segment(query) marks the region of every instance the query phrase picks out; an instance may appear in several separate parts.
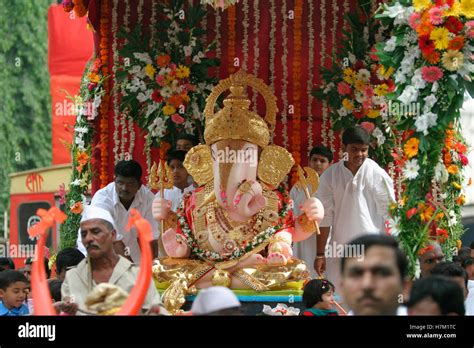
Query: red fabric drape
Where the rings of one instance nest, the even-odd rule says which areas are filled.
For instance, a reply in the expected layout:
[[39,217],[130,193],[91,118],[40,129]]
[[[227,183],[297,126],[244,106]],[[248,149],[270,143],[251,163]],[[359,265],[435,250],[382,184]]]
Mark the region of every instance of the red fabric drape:
[[[295,0],[275,0],[276,24],[274,28],[275,38],[274,66],[270,66],[270,34],[272,30],[269,1],[258,1],[259,22],[258,27],[258,58],[253,52],[257,41],[254,35],[254,0],[248,0],[249,14],[247,72],[253,73],[255,61],[258,62],[258,77],[269,83],[272,69],[274,73],[274,92],[277,97],[279,110],[274,141],[278,145],[283,145],[283,126],[280,115],[284,107],[283,94],[283,62],[281,58],[284,51],[282,30],[284,18],[282,7],[285,2],[287,11],[285,15],[287,27],[287,62],[288,75],[286,87],[287,105],[292,105],[293,88],[292,71],[293,47],[293,24],[289,17],[295,5]],[[330,65],[334,46],[342,34],[342,30],[346,24],[343,18],[346,10],[354,7],[353,2],[346,0],[326,0],[324,14],[321,8],[322,1],[313,2],[314,12],[312,17],[314,33],[313,49],[314,59],[312,66],[313,84],[320,83],[319,69],[321,62],[321,18],[325,20],[324,30],[326,57],[322,59],[326,66]],[[310,96],[306,86],[310,71],[309,60],[310,43],[308,26],[310,1],[303,1],[302,36],[302,85],[304,89],[301,94],[301,125],[300,129],[301,143],[300,151],[303,165],[307,165],[307,156],[310,150],[308,146],[308,114],[307,109]],[[229,77],[229,61],[235,57],[228,57],[228,11],[220,11],[221,29],[216,28],[216,11],[208,6],[207,25],[207,38],[209,43],[215,39],[217,29],[220,33],[221,67],[210,72],[221,78]],[[243,2],[236,4],[235,46],[233,50],[241,63],[243,60],[244,19]],[[313,133],[312,138],[313,146],[322,144],[322,103],[312,98],[311,109]],[[109,136],[108,147],[110,155],[108,161],[110,180],[113,179],[114,160],[113,155],[114,142],[113,138],[114,120],[113,107],[109,107]],[[136,141],[132,156],[146,168],[146,158],[143,152],[145,141],[139,129],[135,126]],[[91,0],[89,17],[95,27],[99,28],[100,8],[98,0]],[[150,23],[152,0],[144,0],[142,10],[143,16],[141,26],[149,29]],[[130,7],[129,28],[133,28],[137,23],[137,1],[129,1]],[[127,1],[118,1],[118,28],[123,26],[124,14]],[[111,29],[109,40],[109,67],[113,65],[112,43],[114,34]],[[288,118],[286,133],[289,139],[292,133],[291,114]],[[259,98],[257,111],[262,115],[265,111],[263,99]],[[333,143],[336,158],[340,144],[337,134]],[[127,142],[128,133],[122,138],[121,128],[119,128],[120,140]],[[93,191],[99,188],[96,176],[93,182]],[[152,159],[157,161],[157,152],[152,150]],[[109,0],[109,8],[113,8],[113,0]],[[114,101],[112,97],[109,102],[113,105]],[[291,145],[291,138],[287,142]],[[99,42],[97,37],[95,43]]]
[[78,93],[81,79],[87,61],[93,54],[93,38],[92,33],[86,29],[86,18],[79,18],[72,13],[64,12],[62,5],[51,5],[48,11],[48,64],[50,75],[50,88],[52,99],[52,165],[71,163],[70,153],[65,144],[71,144],[74,124],[76,119],[72,109],[72,102],[67,96],[68,94],[72,96]]

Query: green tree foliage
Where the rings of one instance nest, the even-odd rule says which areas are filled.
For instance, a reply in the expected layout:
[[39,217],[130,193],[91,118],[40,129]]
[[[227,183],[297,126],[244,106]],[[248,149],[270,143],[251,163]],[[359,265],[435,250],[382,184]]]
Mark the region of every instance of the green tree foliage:
[[46,166],[51,163],[51,116],[49,78],[47,62],[47,12],[51,0],[20,0],[18,1],[4,1],[0,7],[0,141],[0,214],[9,208],[9,193],[10,183],[8,175],[14,172]]

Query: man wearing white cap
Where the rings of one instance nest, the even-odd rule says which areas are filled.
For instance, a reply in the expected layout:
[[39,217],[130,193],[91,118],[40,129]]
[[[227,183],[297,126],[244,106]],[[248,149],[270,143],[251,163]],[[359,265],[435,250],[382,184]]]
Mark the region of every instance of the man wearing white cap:
[[[117,253],[125,256],[135,263],[139,264],[141,254],[136,232],[132,230],[129,234],[126,229],[131,208],[137,209],[143,218],[149,221],[151,225],[154,239],[151,244],[154,255],[156,258],[158,249],[157,240],[159,235],[158,224],[152,215],[152,204],[154,197],[153,193],[141,183],[142,170],[140,164],[132,159],[128,161],[119,161],[115,167],[115,180],[111,183],[96,192],[92,198],[91,205],[105,209],[111,214],[115,222],[117,237],[114,246]],[[77,245],[79,250],[86,255],[87,251],[81,241],[80,231],[78,235]]]
[[[84,304],[87,296],[98,283],[107,283],[115,285],[130,293],[137,280],[139,268],[125,258],[116,253],[113,245],[117,235],[114,220],[108,211],[99,207],[86,206],[84,210],[80,225],[80,230],[82,242],[88,252],[88,257],[80,262],[77,267],[67,271],[65,279],[62,285],[62,300],[69,303],[61,309],[70,314],[75,314],[78,308],[84,309]],[[152,281],[149,288],[142,309],[147,310],[153,306],[160,305],[161,300]]]
[[218,286],[217,286],[204,289],[199,292],[194,301],[191,308],[191,313],[194,315],[240,315],[242,314],[240,310],[241,304],[235,294],[229,288]]

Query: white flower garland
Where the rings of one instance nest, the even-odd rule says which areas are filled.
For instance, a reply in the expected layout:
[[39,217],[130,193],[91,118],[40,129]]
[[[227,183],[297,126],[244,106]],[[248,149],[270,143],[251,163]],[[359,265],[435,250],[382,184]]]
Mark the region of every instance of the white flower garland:
[[[332,12],[333,24],[331,29],[332,49],[332,55],[333,57],[336,53],[337,49],[336,38],[336,32],[338,27],[339,21],[338,17],[339,7],[337,1],[333,1],[332,4]],[[334,154],[336,151],[334,142],[335,140],[334,132],[332,127],[332,123],[330,119],[328,119],[328,130],[329,144],[328,144],[331,149],[331,150]]]
[[287,149],[289,148],[288,137],[288,117],[287,119],[288,103],[287,89],[288,79],[288,72],[287,61],[288,53],[287,24],[287,14],[286,1],[283,1],[283,5],[281,9],[282,17],[282,43],[283,51],[282,58],[283,76],[282,93],[283,109],[281,112],[282,131],[283,141],[283,147]]
[[[275,50],[276,42],[275,36],[276,30],[276,11],[275,0],[270,0],[270,12],[271,16],[270,35],[270,42],[269,46],[270,52],[269,62],[270,74],[270,85],[272,90],[275,91],[275,54],[276,48]],[[272,135],[272,143],[276,132],[273,132],[272,131],[271,137]]]
[[306,155],[309,159],[309,154],[313,146],[313,104],[314,98],[311,93],[313,87],[313,83],[314,75],[313,77],[314,54],[314,31],[313,24],[314,8],[314,4],[311,0],[307,3],[309,4],[308,24],[308,44],[309,48],[308,67],[307,92],[308,97],[307,104],[308,135],[308,147]]
[[[120,119],[121,123],[122,134],[121,135],[120,158],[124,160],[125,152],[125,147],[127,136],[126,136],[128,132],[127,125],[127,115],[123,114],[122,114]],[[129,31],[129,27],[130,5],[130,0],[125,0],[125,9],[123,21],[123,25],[125,29],[125,30]]]
[[[321,14],[320,16],[321,20],[320,35],[321,48],[320,55],[320,66],[324,66],[325,61],[326,49],[326,32],[325,34],[326,26],[326,0],[321,0],[320,9]],[[328,122],[328,109],[326,101],[322,101],[322,122],[321,129],[322,145],[328,146],[327,128]]]
[[[141,23],[143,18],[143,8],[144,0],[139,0],[137,8],[138,23]],[[153,2],[152,3],[153,5]]]
[[243,16],[243,24],[242,22],[243,30],[243,37],[242,48],[243,56],[242,69],[246,71],[247,71],[249,57],[248,54],[248,42],[249,38],[248,34],[249,22],[249,7],[248,0],[243,0],[242,2]]
[[150,30],[150,34],[151,42],[155,42],[156,29],[154,24],[156,23],[156,8],[155,1],[153,0],[151,7],[152,5],[151,17],[149,22]]
[[[253,31],[254,37],[254,42],[253,47],[254,51],[253,68],[253,74],[258,77],[259,65],[259,38],[260,26],[259,28],[260,21],[259,0],[254,0],[253,3],[254,25]],[[253,106],[254,110],[257,111],[257,99],[258,93],[255,91],[253,91],[253,98],[252,96]]]
[[[117,31],[117,20],[118,4],[118,0],[113,0],[112,15],[112,34],[113,40],[112,44],[113,58],[113,64],[112,68],[113,76],[113,81],[114,87],[118,86],[117,85],[116,75],[118,66],[119,56],[117,46],[118,42]],[[119,88],[114,88],[113,97],[113,123],[114,121],[113,140],[114,145],[113,149],[114,159],[114,165],[119,161],[118,148],[119,150],[119,117],[120,113],[119,106],[119,96],[118,89]]]

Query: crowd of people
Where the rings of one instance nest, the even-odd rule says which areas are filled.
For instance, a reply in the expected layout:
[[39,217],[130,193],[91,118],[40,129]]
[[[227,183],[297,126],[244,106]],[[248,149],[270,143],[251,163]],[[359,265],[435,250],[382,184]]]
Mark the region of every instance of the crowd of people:
[[[309,153],[308,164],[320,175],[320,183],[314,195],[321,201],[324,208],[324,217],[320,225],[320,233],[292,246],[294,257],[304,260],[311,271],[311,279],[305,284],[302,300],[304,316],[360,315],[474,315],[474,244],[469,248],[462,248],[452,261],[447,260],[440,245],[434,241],[419,258],[420,278],[413,281],[407,277],[408,261],[395,239],[385,233],[385,222],[388,217],[388,207],[395,199],[392,179],[376,162],[368,157],[370,137],[366,130],[357,126],[344,131],[342,138],[344,157],[334,164],[332,151],[323,146],[317,146]],[[120,161],[115,165],[115,180],[94,194],[90,206],[85,206],[78,233],[77,248],[67,248],[60,251],[56,256],[54,277],[48,280],[57,313],[83,315],[87,296],[98,284],[107,283],[115,285],[129,293],[136,283],[141,254],[136,231],[125,232],[131,209],[136,208],[151,224],[154,239],[151,243],[154,257],[165,257],[166,253],[160,240],[161,221],[153,219],[153,199],[160,196],[160,192],[154,193],[142,183],[142,169],[138,161]],[[4,258],[0,260],[0,315],[27,315],[35,310],[30,297],[31,260],[27,260],[22,270],[16,270],[12,259]],[[173,174],[174,187],[163,192],[171,210],[176,212],[184,195],[194,190],[197,186],[183,165],[186,152],[199,143],[195,137],[185,135],[179,138],[173,150],[168,153],[167,163]],[[193,303],[191,313],[198,315],[242,315],[240,303],[231,290],[220,287],[212,287],[201,291]],[[159,295],[152,281],[143,305],[143,313],[164,313]],[[301,187],[293,186],[290,192],[295,216],[301,215],[301,205],[307,197]],[[361,252],[337,254],[334,249],[341,245],[346,246],[345,250]]]

